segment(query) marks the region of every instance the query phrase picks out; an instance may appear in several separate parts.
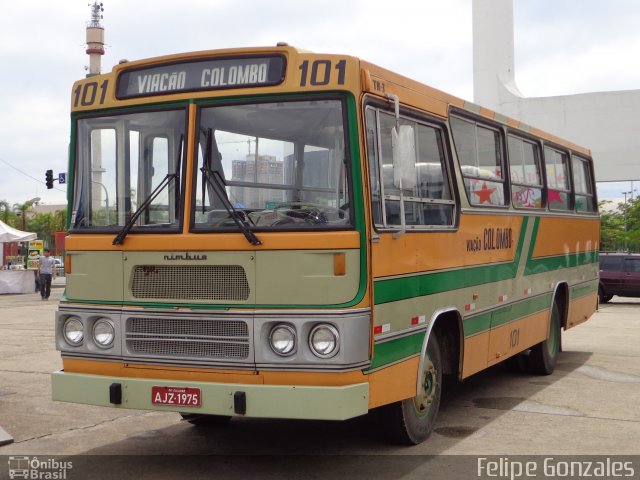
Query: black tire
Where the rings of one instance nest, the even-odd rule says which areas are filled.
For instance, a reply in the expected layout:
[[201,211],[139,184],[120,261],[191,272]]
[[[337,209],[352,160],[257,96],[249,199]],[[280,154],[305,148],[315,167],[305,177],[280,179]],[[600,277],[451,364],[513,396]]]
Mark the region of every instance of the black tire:
[[599,302],[604,304],[605,303],[606,303],[612,299],[613,295],[611,295],[605,294],[605,293],[602,287],[599,287],[598,292]]
[[524,374],[528,372],[528,356],[524,352],[515,355],[509,358],[503,362],[503,366],[508,372],[516,374]]
[[230,421],[232,417],[231,416],[213,415],[200,414],[188,413],[180,413],[182,419],[196,426],[211,427],[224,425]]
[[442,388],[442,368],[440,347],[436,335],[431,335],[429,339],[422,369],[419,373],[422,383],[421,394],[411,398],[382,407],[379,413],[381,422],[385,431],[391,440],[397,443],[405,445],[416,445],[427,439],[431,433],[439,410]]
[[556,301],[554,301],[550,317],[547,339],[531,348],[529,359],[529,368],[531,372],[542,375],[549,375],[553,373],[560,348],[561,337],[560,326],[560,310]]

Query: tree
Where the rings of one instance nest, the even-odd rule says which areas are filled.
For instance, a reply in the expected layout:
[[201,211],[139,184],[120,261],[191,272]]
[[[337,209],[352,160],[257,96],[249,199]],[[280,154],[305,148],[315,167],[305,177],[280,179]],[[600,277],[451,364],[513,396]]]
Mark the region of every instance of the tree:
[[610,207],[611,201],[603,201],[599,202],[601,221],[601,250],[606,251],[627,251],[636,252],[640,251],[640,199],[636,198],[625,203],[620,201],[614,210]]
[[33,201],[27,201],[23,203],[17,203],[13,205],[13,209],[16,214],[20,219],[19,225],[13,227],[18,228],[24,231],[28,231],[29,225],[27,215],[28,211],[33,207]]
[[12,206],[5,200],[0,200],[0,218],[3,222],[12,227],[17,229],[36,233],[38,239],[44,240],[46,247],[52,247],[54,243],[54,233],[60,231],[66,231],[67,217],[66,209],[61,209],[51,213],[44,214],[40,213],[30,216],[29,213],[33,206],[31,202],[17,203]]
[[10,205],[7,201],[3,200],[0,200],[0,210],[2,210],[1,216],[0,218],[4,223],[9,224],[11,213],[11,209]]

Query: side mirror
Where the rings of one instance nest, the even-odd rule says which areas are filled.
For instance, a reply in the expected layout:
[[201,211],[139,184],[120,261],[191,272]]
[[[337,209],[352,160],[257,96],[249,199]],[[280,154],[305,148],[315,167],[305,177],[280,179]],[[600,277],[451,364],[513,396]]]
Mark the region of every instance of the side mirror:
[[392,132],[392,149],[394,180],[394,187],[401,189],[413,189],[417,183],[416,160],[416,150],[414,128],[410,125],[395,126]]

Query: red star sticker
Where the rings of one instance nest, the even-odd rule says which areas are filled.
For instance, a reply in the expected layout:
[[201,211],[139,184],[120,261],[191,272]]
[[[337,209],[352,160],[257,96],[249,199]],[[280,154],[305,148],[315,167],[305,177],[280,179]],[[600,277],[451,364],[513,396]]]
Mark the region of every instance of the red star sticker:
[[548,201],[551,206],[554,202],[558,202],[561,206],[564,203],[559,191],[550,189],[548,192]]
[[484,182],[482,188],[483,189],[473,191],[478,197],[478,204],[486,203],[484,202],[491,204],[492,202],[490,197],[496,189],[494,188],[488,188],[486,182]]

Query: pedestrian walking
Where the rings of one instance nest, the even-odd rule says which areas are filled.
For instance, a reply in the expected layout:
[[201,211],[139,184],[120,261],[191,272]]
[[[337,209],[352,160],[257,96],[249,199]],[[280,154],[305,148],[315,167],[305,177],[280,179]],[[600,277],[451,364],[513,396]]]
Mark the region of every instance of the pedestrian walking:
[[48,300],[51,292],[51,284],[56,275],[55,259],[50,256],[50,249],[44,249],[44,255],[39,257],[39,269],[40,291],[42,300]]

